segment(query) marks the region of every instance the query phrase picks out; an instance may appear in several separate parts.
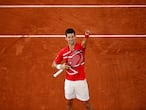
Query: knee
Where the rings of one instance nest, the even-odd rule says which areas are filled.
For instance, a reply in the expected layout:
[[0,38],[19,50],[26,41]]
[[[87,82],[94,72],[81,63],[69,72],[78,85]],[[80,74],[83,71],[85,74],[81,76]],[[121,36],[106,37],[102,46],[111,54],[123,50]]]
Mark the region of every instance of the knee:
[[88,110],[92,110],[92,108],[89,102],[90,101],[85,101],[84,104],[87,109]]
[[86,106],[90,105],[89,101],[84,101],[84,105]]
[[73,104],[73,100],[67,100],[66,103],[69,107],[70,106]]

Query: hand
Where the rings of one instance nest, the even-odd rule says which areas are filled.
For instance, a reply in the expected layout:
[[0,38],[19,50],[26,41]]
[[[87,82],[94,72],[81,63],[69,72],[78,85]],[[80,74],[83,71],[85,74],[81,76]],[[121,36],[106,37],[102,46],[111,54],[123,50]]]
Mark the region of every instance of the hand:
[[61,66],[61,70],[62,68],[63,70],[66,69],[70,69],[72,67],[70,66],[65,63],[64,62]]
[[86,32],[85,30],[85,38],[89,38],[90,32],[88,29]]
[[90,35],[91,34],[90,30],[86,30],[85,33],[85,35]]

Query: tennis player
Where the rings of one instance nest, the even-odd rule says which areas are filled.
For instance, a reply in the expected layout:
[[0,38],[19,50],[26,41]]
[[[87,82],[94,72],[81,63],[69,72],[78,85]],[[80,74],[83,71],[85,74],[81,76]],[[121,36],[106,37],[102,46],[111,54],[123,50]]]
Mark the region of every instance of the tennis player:
[[[85,57],[85,52],[87,44],[87,41],[89,37],[90,32],[88,31],[85,32],[85,36],[82,41],[81,43],[77,43],[76,40],[76,34],[74,30],[75,29],[69,28],[65,31],[66,38],[65,36],[65,40],[66,40],[68,44],[69,45],[64,48],[60,50],[57,56],[54,60],[52,64],[52,67],[54,67],[58,69],[61,69],[66,71],[66,76],[64,85],[65,95],[66,100],[67,110],[73,110],[73,101],[75,98],[83,102],[87,110],[92,110],[91,106],[89,102],[89,93],[88,86],[86,78],[84,69]],[[62,63],[63,59],[65,62],[66,63]]]

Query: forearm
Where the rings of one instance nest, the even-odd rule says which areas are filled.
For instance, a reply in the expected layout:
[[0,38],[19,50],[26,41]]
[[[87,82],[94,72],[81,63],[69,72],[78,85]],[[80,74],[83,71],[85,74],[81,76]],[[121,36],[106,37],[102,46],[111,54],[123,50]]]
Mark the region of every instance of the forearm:
[[67,69],[72,68],[70,66],[65,64],[66,63],[60,64],[55,63],[57,62],[53,62],[52,65],[53,68],[60,69],[64,69],[62,70]]
[[58,64],[54,61],[53,60],[52,67],[58,69],[62,69],[62,64]]
[[89,32],[85,32],[84,39],[83,37],[82,43],[82,47],[85,48],[86,48],[88,39],[89,37]]
[[57,66],[56,62],[53,61],[52,66],[52,68],[56,68],[56,64]]
[[82,43],[82,47],[85,48],[86,48],[88,39],[87,38],[83,38]]

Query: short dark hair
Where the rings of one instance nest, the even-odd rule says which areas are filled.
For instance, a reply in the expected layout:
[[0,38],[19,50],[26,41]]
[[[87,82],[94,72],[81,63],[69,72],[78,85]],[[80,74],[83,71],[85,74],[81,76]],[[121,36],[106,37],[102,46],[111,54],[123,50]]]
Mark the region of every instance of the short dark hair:
[[68,33],[74,33],[74,36],[76,34],[74,29],[73,28],[70,28],[66,29],[65,33],[66,37]]

